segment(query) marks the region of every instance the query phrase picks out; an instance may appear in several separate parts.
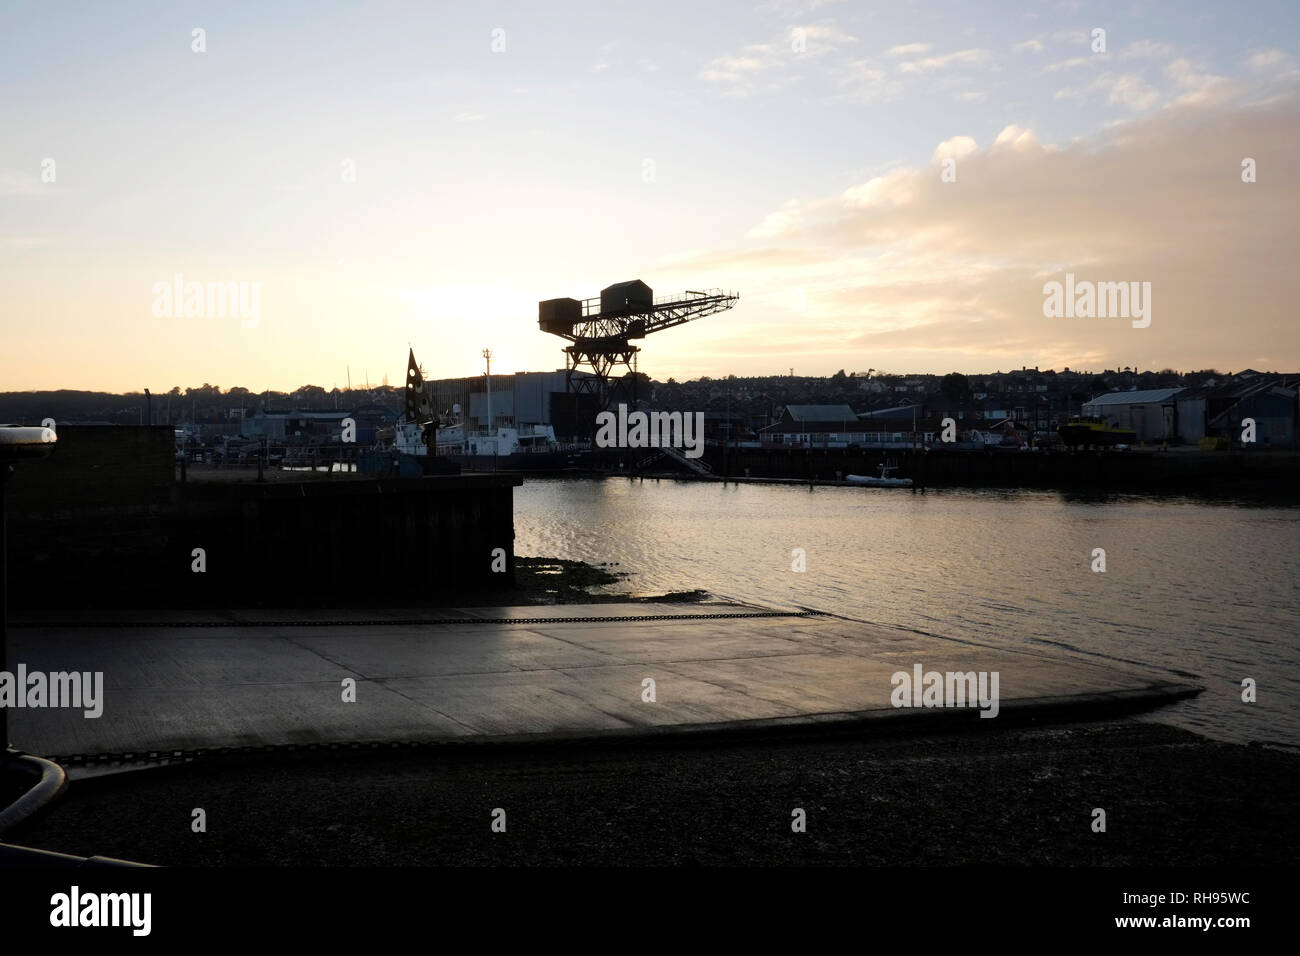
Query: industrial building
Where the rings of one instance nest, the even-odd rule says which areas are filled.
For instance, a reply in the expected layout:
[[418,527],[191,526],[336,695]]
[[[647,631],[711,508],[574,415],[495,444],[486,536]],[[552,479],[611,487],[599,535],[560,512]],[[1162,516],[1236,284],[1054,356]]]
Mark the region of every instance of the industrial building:
[[1103,420],[1110,426],[1135,431],[1137,442],[1161,442],[1177,439],[1178,433],[1177,396],[1186,389],[1180,387],[1148,390],[1112,392],[1098,396],[1082,406],[1083,417]]
[[367,404],[352,410],[331,409],[327,410],[296,409],[288,412],[268,412],[262,409],[245,414],[236,425],[220,426],[217,432],[204,432],[204,437],[214,437],[218,434],[255,439],[266,438],[277,442],[308,443],[336,442],[340,440],[344,419],[351,419],[355,426],[354,439],[356,444],[364,446],[374,444],[379,430],[392,425],[399,418],[396,410],[385,405]]
[[1256,444],[1261,447],[1295,448],[1297,436],[1297,389],[1285,386],[1281,378],[1254,373],[1241,373],[1231,381],[1185,391],[1178,396],[1177,403],[1179,437],[1185,442],[1194,443],[1205,437],[1223,438],[1239,442],[1245,418],[1256,422]]
[[550,372],[522,372],[490,375],[491,422],[488,417],[488,377],[483,375],[447,379],[431,380],[429,386],[435,410],[441,415],[464,422],[473,430],[487,430],[499,427],[516,427],[521,424],[546,424],[554,426],[558,438],[571,438],[579,434],[579,410],[585,411],[587,419],[595,417],[594,398],[591,394],[576,394],[567,390],[567,376],[573,374],[585,378],[585,373],[569,373],[564,369]]
[[1098,396],[1083,405],[1083,416],[1105,420],[1108,424],[1135,430],[1139,442],[1177,441],[1186,444],[1195,444],[1206,437],[1219,437],[1234,442],[1240,441],[1243,419],[1253,419],[1256,424],[1255,446],[1293,448],[1297,440],[1297,389],[1286,385],[1283,377],[1246,370],[1227,381],[1192,389],[1177,388],[1137,391],[1117,391]]

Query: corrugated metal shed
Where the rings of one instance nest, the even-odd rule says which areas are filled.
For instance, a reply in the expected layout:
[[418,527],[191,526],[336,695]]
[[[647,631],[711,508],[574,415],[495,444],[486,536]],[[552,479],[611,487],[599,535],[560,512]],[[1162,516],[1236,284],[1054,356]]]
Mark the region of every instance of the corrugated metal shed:
[[1104,419],[1114,427],[1133,429],[1139,442],[1167,440],[1177,435],[1177,418],[1176,397],[1186,389],[1180,388],[1114,392],[1100,396],[1083,405],[1082,412],[1085,417]]

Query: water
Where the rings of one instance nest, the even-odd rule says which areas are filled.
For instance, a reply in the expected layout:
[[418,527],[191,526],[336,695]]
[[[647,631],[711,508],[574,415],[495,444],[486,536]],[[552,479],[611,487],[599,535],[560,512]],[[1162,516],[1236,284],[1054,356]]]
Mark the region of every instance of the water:
[[[663,481],[529,479],[515,491],[516,553],[618,563],[633,591],[656,592],[702,588],[721,596],[782,608],[810,608],[980,643],[1143,664],[1194,676],[1207,689],[1199,698],[1161,709],[1156,717],[1217,739],[1300,744],[1300,509],[1143,497],[1099,499],[1037,491],[910,491]],[[1258,683],[1258,703],[1241,703],[1241,681],[1248,676]],[[1091,572],[1094,548],[1105,548],[1107,573]],[[794,548],[806,551],[806,573],[791,572]]]

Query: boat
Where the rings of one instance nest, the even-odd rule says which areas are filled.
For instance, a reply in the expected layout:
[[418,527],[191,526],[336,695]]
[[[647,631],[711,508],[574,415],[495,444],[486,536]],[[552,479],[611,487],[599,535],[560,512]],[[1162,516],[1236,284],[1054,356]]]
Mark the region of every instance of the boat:
[[914,484],[911,478],[893,478],[888,476],[888,471],[897,470],[895,466],[890,466],[886,464],[880,464],[880,477],[848,474],[845,479],[848,483],[871,487],[910,487]]
[[[575,453],[557,442],[553,426],[546,424],[520,424],[516,426],[499,426],[490,432],[485,429],[471,429],[463,422],[439,426],[436,431],[434,455],[470,468],[540,470],[562,468],[572,463]],[[393,448],[400,453],[415,456],[428,455],[423,428],[419,423],[399,422],[394,427]]]
[[[561,471],[580,467],[583,450],[558,443],[553,425],[540,423],[513,423],[492,428],[474,428],[462,418],[460,404],[440,415],[435,411],[427,386],[412,349],[409,353],[404,418],[393,426],[391,443],[379,448],[373,466],[382,470],[406,460],[412,473],[452,472],[460,469],[483,470]],[[491,420],[490,351],[484,350],[487,361],[488,416]]]
[[1109,424],[1102,419],[1078,418],[1070,421],[1058,428],[1058,432],[1065,445],[1073,447],[1086,446],[1113,447],[1135,443],[1137,436],[1136,431]]

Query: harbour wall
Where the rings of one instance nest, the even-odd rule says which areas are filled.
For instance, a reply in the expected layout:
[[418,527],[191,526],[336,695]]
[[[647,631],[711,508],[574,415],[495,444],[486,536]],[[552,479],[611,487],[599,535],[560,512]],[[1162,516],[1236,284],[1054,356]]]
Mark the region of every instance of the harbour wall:
[[[1202,452],[1189,450],[978,451],[847,449],[729,449],[725,455],[719,446],[709,445],[701,458],[717,476],[833,481],[850,474],[878,476],[882,460],[897,466],[890,476],[912,478],[917,487],[1016,487],[1100,492],[1171,493],[1217,496],[1256,496],[1300,499],[1300,454],[1292,451],[1268,450]],[[625,473],[640,470],[693,477],[664,456],[652,461],[653,449],[592,456],[600,466]]]
[[[284,480],[262,484],[255,481],[177,481],[171,428],[155,426],[62,426],[54,455],[20,465],[7,488],[10,605],[16,607],[72,607],[413,606],[444,601],[468,590],[493,590],[514,582],[513,489],[522,479],[514,474],[435,476],[405,479]],[[492,571],[495,548],[504,550],[505,571]]]

